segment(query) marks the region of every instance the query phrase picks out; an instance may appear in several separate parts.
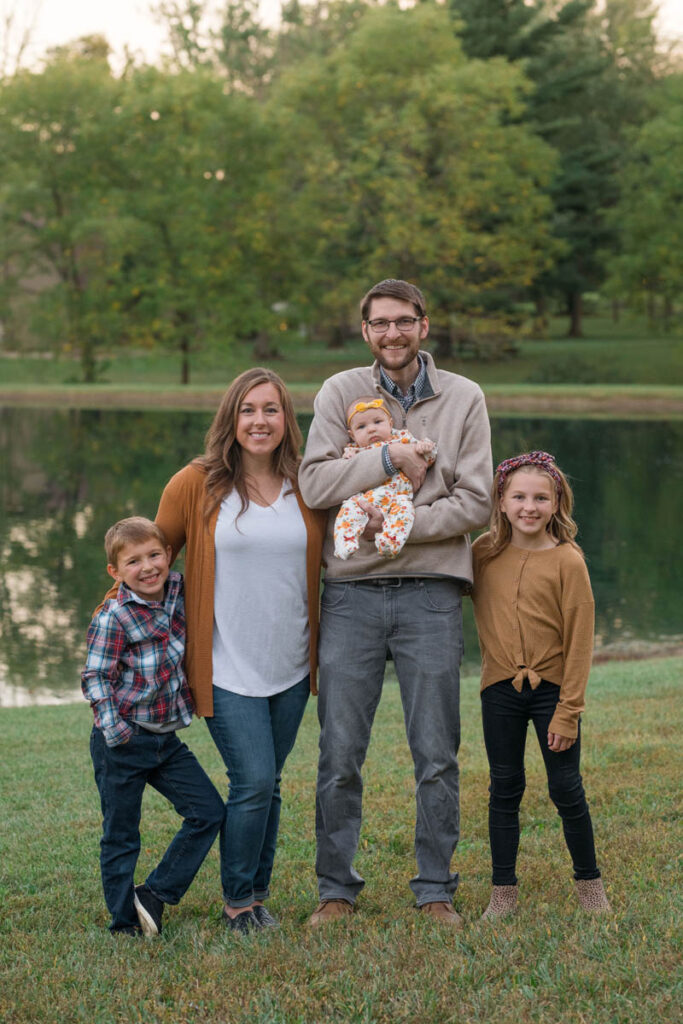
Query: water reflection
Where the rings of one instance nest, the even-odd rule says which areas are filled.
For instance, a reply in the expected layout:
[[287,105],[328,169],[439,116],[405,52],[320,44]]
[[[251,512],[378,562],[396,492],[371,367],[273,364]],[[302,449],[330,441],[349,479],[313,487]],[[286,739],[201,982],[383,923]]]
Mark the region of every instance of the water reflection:
[[[211,413],[188,413],[2,409],[0,421],[0,704],[77,698],[85,632],[93,608],[108,586],[101,541],[108,526],[121,516],[136,513],[154,517],[161,489],[170,476],[200,450]],[[553,452],[571,476],[576,493],[579,540],[586,552],[596,595],[598,641],[604,645],[635,639],[657,641],[681,634],[679,605],[680,575],[675,519],[683,501],[683,423],[497,418],[493,422],[495,459],[536,446]],[[467,613],[466,644],[470,661],[476,660],[477,648],[471,616]]]

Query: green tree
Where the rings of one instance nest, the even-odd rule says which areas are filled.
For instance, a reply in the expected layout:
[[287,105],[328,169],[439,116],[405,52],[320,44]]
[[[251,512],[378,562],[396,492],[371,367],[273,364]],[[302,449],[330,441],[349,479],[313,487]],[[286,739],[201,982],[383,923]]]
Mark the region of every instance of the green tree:
[[619,242],[617,253],[608,254],[609,279],[608,284],[610,292],[638,306],[649,305],[655,296],[663,299],[667,327],[676,301],[680,298],[683,273],[683,75],[675,74],[662,81],[658,90],[655,116],[634,133],[632,145],[620,173],[620,198],[610,217]]
[[496,56],[503,56],[512,61],[523,59],[531,63],[542,58],[549,48],[554,48],[554,41],[563,34],[567,27],[581,20],[592,6],[593,0],[562,0],[552,5],[544,0],[448,0],[448,7],[457,24],[457,30],[465,51],[469,56],[484,59]]
[[653,7],[649,0],[609,0],[598,7],[592,0],[565,0],[556,4],[543,0],[449,0],[467,53],[473,56],[501,55],[514,62],[522,62],[533,85],[524,118],[559,153],[559,160],[549,190],[554,209],[554,234],[562,243],[555,264],[535,282],[534,291],[540,307],[548,293],[563,296],[570,318],[569,335],[581,335],[582,292],[599,286],[604,278],[604,252],[615,238],[607,213],[617,200],[616,173],[624,148],[624,127],[645,117],[648,89],[660,64],[653,27]]
[[5,270],[2,292],[6,309],[12,292],[27,285],[38,294],[33,306],[34,327],[65,350],[79,353],[84,380],[95,380],[97,348],[113,342],[118,335],[116,271],[122,255],[120,233],[107,207],[108,149],[121,84],[112,78],[106,59],[106,46],[101,39],[88,39],[80,50],[56,53],[42,73],[23,71],[4,81],[0,89],[0,253]]
[[522,72],[502,60],[468,61],[451,33],[446,12],[431,4],[404,11],[393,8],[369,9],[354,30],[327,58],[312,60],[287,74],[275,86],[270,100],[280,122],[282,185],[288,189],[290,230],[306,253],[299,313],[310,323],[345,326],[353,303],[371,281],[392,275],[422,281],[430,292],[433,318],[447,332],[455,313],[480,310],[497,288],[526,288],[549,260],[553,249],[547,222],[549,203],[541,188],[548,185],[553,163],[551,150],[519,122],[526,85]]
[[172,68],[179,69],[210,68],[223,79],[227,91],[236,91],[252,95],[262,95],[272,75],[277,34],[261,23],[258,0],[225,0],[218,8],[206,0],[165,0],[156,7],[157,18],[166,28],[173,53]]
[[286,0],[281,6],[281,18],[274,56],[274,74],[279,75],[314,56],[320,58],[326,57],[347,39],[356,28],[367,11],[378,6],[378,0],[314,0],[310,3],[299,0]]
[[171,63],[174,69],[192,69],[202,66],[210,66],[213,62],[213,43],[214,33],[207,21],[207,3],[202,0],[162,0],[153,9],[160,24],[165,27],[173,55]]
[[275,318],[271,310],[263,308],[252,281],[259,276],[246,258],[243,239],[249,237],[268,142],[257,102],[236,93],[224,94],[224,81],[209,68],[171,72],[149,67],[128,68],[121,79],[113,79],[106,61],[106,43],[90,39],[54,54],[42,73],[22,73],[3,84],[0,94],[1,239],[0,258],[6,270],[0,291],[7,324],[16,292],[24,283],[34,290],[30,305],[34,331],[68,351],[79,352],[83,380],[96,380],[99,354],[125,344],[158,345],[179,355],[181,381],[189,382],[192,353],[208,343],[227,344],[241,331],[254,332]]
[[218,59],[226,75],[230,88],[254,95],[262,93],[272,73],[273,65],[273,33],[260,22],[258,0],[229,0],[225,4],[219,32]]
[[3,0],[0,16],[0,80],[7,78],[23,66],[31,45],[31,40],[34,33],[42,0]]
[[142,68],[131,75],[118,111],[119,129],[112,155],[121,206],[119,214],[127,219],[130,249],[124,277],[132,335],[138,343],[160,344],[180,354],[182,383],[189,382],[192,352],[207,343],[228,344],[241,324],[260,324],[263,313],[250,302],[251,270],[244,257],[241,240],[250,217],[262,164],[261,156],[266,142],[257,104],[244,96],[224,94],[221,81],[205,68],[168,74],[154,68]]

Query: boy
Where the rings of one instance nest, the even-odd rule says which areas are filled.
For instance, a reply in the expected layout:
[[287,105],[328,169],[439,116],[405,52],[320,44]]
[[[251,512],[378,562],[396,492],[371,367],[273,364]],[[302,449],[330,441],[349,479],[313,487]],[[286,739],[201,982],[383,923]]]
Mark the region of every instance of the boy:
[[[352,496],[342,503],[336,518],[334,530],[335,556],[345,560],[358,549],[360,538],[368,522],[367,506],[374,505],[383,513],[384,521],[381,530],[375,535],[375,546],[380,554],[388,558],[395,558],[401,551],[411,530],[415,516],[412,500],[414,487],[403,472],[396,472],[379,486]],[[417,439],[406,430],[394,430],[391,414],[382,397],[369,395],[354,399],[346,409],[348,433],[352,443],[343,448],[342,459],[351,459],[363,449],[382,445],[393,441],[413,445],[417,453],[424,457],[427,465],[432,465],[436,459],[437,445],[427,438]]]
[[[82,690],[94,709],[90,748],[103,816],[100,863],[105,900],[112,917],[111,933],[159,935],[164,904],[177,904],[189,886],[219,832],[224,816],[224,802],[190,750],[178,739],[176,731],[191,724],[192,702],[184,671],[185,623],[182,575],[170,571],[171,549],[158,525],[137,515],[120,521],[106,532],[107,571],[119,584],[117,595],[106,600],[94,615],[87,636],[87,660],[82,676]],[[134,886],[134,872],[140,849],[139,825],[143,792],[147,782],[169,799],[184,821],[160,862],[142,885]]]

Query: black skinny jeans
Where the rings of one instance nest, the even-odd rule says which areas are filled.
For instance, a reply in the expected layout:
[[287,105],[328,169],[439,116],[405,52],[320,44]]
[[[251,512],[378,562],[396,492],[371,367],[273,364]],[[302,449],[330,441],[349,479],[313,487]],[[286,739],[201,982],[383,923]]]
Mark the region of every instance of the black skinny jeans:
[[547,744],[548,728],[559,699],[560,687],[543,679],[534,691],[526,679],[520,694],[508,679],[487,687],[481,694],[484,738],[490,769],[489,831],[493,871],[492,880],[494,885],[517,885],[515,869],[520,836],[519,809],[526,784],[524,758],[528,721],[533,721],[547,772],[549,794],[561,817],[565,840],[572,859],[575,879],[594,879],[601,876],[596,864],[592,824],[579,770],[580,752],[580,730],[576,741],[568,750],[561,752],[550,751]]

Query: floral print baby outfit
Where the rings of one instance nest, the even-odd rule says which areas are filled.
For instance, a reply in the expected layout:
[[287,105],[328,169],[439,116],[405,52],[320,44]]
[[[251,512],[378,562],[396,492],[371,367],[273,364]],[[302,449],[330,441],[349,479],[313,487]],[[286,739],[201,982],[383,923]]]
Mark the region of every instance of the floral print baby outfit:
[[[400,553],[410,533],[415,517],[413,502],[413,487],[407,476],[399,471],[380,485],[364,492],[353,495],[342,504],[336,517],[334,529],[335,556],[345,560],[358,549],[360,537],[368,521],[368,515],[359,505],[360,498],[380,509],[384,516],[383,528],[375,535],[375,546],[380,554],[388,558],[394,558]],[[417,443],[417,439],[408,431],[392,429],[392,441],[406,444]],[[350,444],[344,448],[343,457],[349,458],[362,449],[358,445]],[[432,451],[423,456],[428,464],[432,465],[436,459],[437,449],[435,444]],[[377,441],[366,447],[380,447],[387,442]]]

